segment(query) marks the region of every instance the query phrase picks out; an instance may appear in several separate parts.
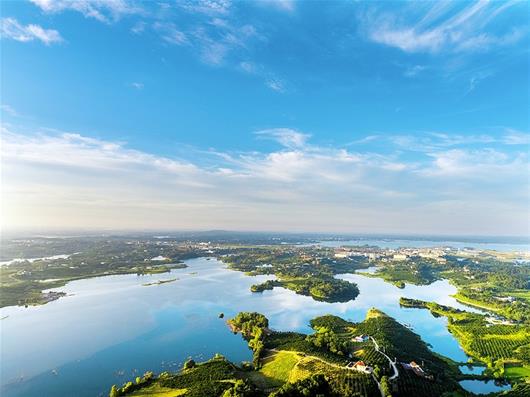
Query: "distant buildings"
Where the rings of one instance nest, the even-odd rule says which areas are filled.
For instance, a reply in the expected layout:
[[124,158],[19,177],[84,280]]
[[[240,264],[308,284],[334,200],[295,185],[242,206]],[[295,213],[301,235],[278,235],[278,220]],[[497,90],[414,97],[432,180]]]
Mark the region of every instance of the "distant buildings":
[[407,254],[403,254],[399,253],[398,254],[394,254],[392,259],[395,261],[401,261],[409,259]]
[[350,257],[351,253],[350,251],[346,250],[341,250],[336,252],[335,251],[334,257],[337,258],[346,258]]

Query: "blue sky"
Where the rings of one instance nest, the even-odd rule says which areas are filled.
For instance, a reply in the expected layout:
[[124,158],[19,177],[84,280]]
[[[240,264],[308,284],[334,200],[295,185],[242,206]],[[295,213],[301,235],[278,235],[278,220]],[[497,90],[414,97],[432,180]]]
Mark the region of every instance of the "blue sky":
[[1,2],[1,85],[3,170],[2,213],[7,228],[155,228],[194,229],[216,228],[262,230],[521,235],[529,232],[529,2],[404,2],[180,1],[136,2],[124,0],[35,0]]

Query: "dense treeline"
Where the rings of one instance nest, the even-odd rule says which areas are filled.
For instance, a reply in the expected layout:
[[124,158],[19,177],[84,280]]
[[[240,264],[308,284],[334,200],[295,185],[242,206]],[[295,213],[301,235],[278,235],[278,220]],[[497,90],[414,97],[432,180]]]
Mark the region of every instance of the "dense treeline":
[[260,363],[260,359],[264,348],[264,340],[268,332],[268,319],[262,314],[254,312],[240,312],[236,317],[228,321],[228,323],[234,332],[241,332],[244,337],[248,342],[249,347],[253,350],[253,363],[255,367],[259,367]]
[[351,272],[368,266],[368,262],[363,258],[332,260],[333,250],[328,249],[281,247],[268,247],[266,248],[256,248],[233,253],[220,258],[235,270],[243,271],[249,274],[276,275],[277,280],[271,280],[251,286],[251,292],[261,292],[280,286],[291,290],[299,294],[313,297],[316,300],[330,302],[345,302],[355,299],[359,293],[357,286],[344,280],[337,279],[333,276],[344,272]]
[[333,397],[337,395],[333,392],[327,379],[321,374],[317,374],[308,378],[292,383],[287,383],[277,391],[272,393],[269,397],[297,397],[326,396]]

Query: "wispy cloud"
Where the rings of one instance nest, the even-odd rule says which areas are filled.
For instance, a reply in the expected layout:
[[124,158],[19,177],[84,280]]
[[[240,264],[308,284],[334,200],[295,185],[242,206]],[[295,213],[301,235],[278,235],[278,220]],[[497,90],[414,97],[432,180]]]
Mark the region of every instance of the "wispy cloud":
[[263,65],[254,63],[250,61],[243,61],[238,64],[238,69],[250,75],[256,76],[262,79],[266,87],[278,93],[284,93],[288,92],[288,85],[285,79],[278,78],[273,72],[267,71]]
[[140,82],[133,82],[129,85],[132,87],[138,90],[143,90],[144,86],[144,84]]
[[489,145],[519,145],[523,146],[528,144],[529,134],[511,129],[507,129],[503,132],[495,135],[485,134],[476,135],[470,134],[465,135],[459,134],[451,134],[439,132],[426,132],[421,134],[411,135],[398,135],[400,134],[386,136],[380,135],[379,138],[392,143],[402,150],[422,152],[426,153],[456,147],[480,146]]
[[101,140],[74,133],[42,133],[30,136],[18,134],[5,129],[2,134],[2,153],[4,173],[4,216],[9,224],[99,227],[141,227],[202,228],[217,227],[298,230],[437,232],[472,232],[494,230],[499,233],[518,233],[526,227],[520,215],[527,210],[528,184],[526,178],[528,156],[525,152],[509,153],[483,145],[477,149],[454,148],[433,151],[422,161],[408,159],[399,152],[385,154],[369,151],[351,151],[337,146],[322,146],[312,143],[308,134],[290,128],[277,128],[257,132],[256,137],[274,139],[282,145],[281,149],[268,152],[251,151],[238,153],[220,152],[193,153],[193,161],[166,157],[131,149],[124,143]]
[[530,138],[530,133],[528,133],[508,128],[504,137],[502,141],[504,144],[511,145],[525,145],[530,146]]
[[275,140],[285,147],[291,147],[289,148],[297,147],[299,148],[305,146],[306,142],[310,137],[310,135],[288,128],[275,128],[254,132],[257,136]]
[[19,113],[11,106],[7,104],[2,104],[1,106],[0,104],[0,109],[5,112],[12,116],[16,116],[15,117],[19,116]]
[[188,44],[189,41],[185,33],[180,30],[174,23],[162,22],[155,22],[153,26],[154,28],[160,35],[163,40],[171,44],[180,45]]
[[272,78],[265,81],[267,86],[268,87],[274,91],[282,93],[286,91],[285,85],[283,81],[279,80],[279,79]]
[[131,31],[131,33],[138,35],[144,32],[147,26],[147,23],[144,21],[138,21],[138,22],[134,24],[134,26],[130,29]]
[[417,75],[426,69],[426,67],[421,65],[413,65],[415,66],[408,67],[404,73],[405,77],[413,77]]
[[229,0],[199,0],[195,1],[183,0],[177,0],[176,5],[189,12],[196,13],[204,14],[210,16],[222,15],[226,15],[229,11],[233,3]]
[[426,176],[441,176],[455,178],[471,178],[475,181],[481,179],[491,181],[494,174],[497,181],[507,178],[520,178],[524,179],[527,173],[526,168],[528,164],[528,155],[521,153],[514,157],[498,150],[490,149],[473,150],[453,149],[453,150],[431,153],[430,155],[434,160],[432,165],[419,171]]
[[64,41],[59,32],[53,29],[45,29],[39,25],[33,24],[24,25],[19,23],[15,18],[2,18],[0,30],[1,37],[11,39],[22,42],[28,42],[37,40],[47,45]]
[[116,20],[126,15],[141,13],[142,9],[138,5],[127,0],[41,0],[29,0],[34,4],[47,13],[57,13],[68,10],[79,12],[88,18],[93,18],[101,22],[109,23]]
[[263,0],[261,1],[255,2],[256,5],[268,7],[277,9],[278,10],[291,13],[295,10],[296,6],[296,1],[294,0]]
[[[88,18],[92,18],[104,23],[114,22],[125,16],[134,15],[142,19],[135,21],[129,31],[136,36],[149,30],[154,31],[164,43],[187,48],[187,50],[205,64],[217,67],[227,67],[260,77],[267,88],[280,93],[286,92],[286,81],[262,66],[247,60],[252,58],[255,45],[266,41],[264,35],[252,24],[239,17],[234,4],[228,0],[200,0],[196,1],[180,0],[173,3],[139,3],[128,0],[30,0],[45,13],[53,14],[69,11],[78,12]],[[289,1],[270,1],[267,5],[288,11],[294,9],[294,4]]]
[[[401,8],[401,17],[393,13],[373,11],[361,15],[361,20],[368,38],[375,42],[400,49],[406,52],[421,52],[438,53],[442,51],[456,52],[488,50],[492,47],[510,45],[520,40],[528,32],[525,26],[513,27],[508,31],[494,33],[486,30],[487,24],[518,2],[491,2],[482,0],[470,3],[439,2],[434,4],[423,16],[417,17],[406,5]],[[461,4],[467,5],[462,9]]]

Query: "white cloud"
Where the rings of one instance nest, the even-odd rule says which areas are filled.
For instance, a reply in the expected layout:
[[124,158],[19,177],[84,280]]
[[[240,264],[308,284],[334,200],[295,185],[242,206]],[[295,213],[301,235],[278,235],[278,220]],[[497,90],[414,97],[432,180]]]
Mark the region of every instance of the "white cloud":
[[505,144],[510,145],[526,145],[526,146],[530,145],[530,133],[527,133],[507,128],[506,133],[503,138],[502,142]]
[[93,18],[101,22],[107,23],[113,20],[117,20],[123,16],[140,13],[142,12],[141,8],[129,1],[125,0],[29,0],[33,3],[47,13],[57,13],[69,10],[79,12],[88,18]]
[[302,133],[298,131],[288,128],[275,128],[273,129],[268,129],[255,132],[255,134],[259,136],[264,137],[275,140],[285,147],[303,147],[306,143],[310,136],[310,135]]
[[143,21],[139,21],[131,28],[131,32],[134,34],[138,35],[144,32],[146,28],[147,24]]
[[454,149],[446,151],[433,153],[429,154],[434,160],[432,166],[419,171],[425,175],[449,177],[470,178],[477,180],[483,179],[488,180],[501,180],[508,177],[515,178],[526,178],[528,169],[528,155],[521,153],[515,156],[510,155],[493,149],[467,150],[459,149]]
[[438,150],[457,146],[476,145],[480,145],[498,142],[498,139],[490,135],[485,134],[481,135],[470,135],[450,134],[438,132],[427,132],[417,135],[392,135],[385,139],[403,149],[401,150],[424,152],[430,152]]
[[406,52],[424,52],[437,53],[443,51],[458,52],[487,50],[491,47],[509,45],[518,41],[525,35],[526,27],[513,27],[510,31],[502,33],[494,33],[486,31],[487,24],[517,2],[502,3],[480,0],[469,4],[462,9],[458,9],[461,3],[440,2],[434,4],[420,20],[412,21],[413,17],[407,8],[401,9],[401,15],[386,13],[376,13],[372,12],[362,15],[361,20],[368,38],[375,42],[400,49]]
[[405,77],[413,77],[417,75],[426,69],[426,67],[421,65],[413,65],[415,66],[408,67],[404,73]]
[[155,30],[157,30],[160,34],[162,39],[167,42],[171,44],[180,45],[188,44],[189,41],[185,33],[178,29],[174,23],[168,23],[156,22],[153,26]]
[[138,90],[142,90],[144,88],[144,84],[139,82],[133,82],[132,84],[131,82],[131,87],[132,87]]
[[228,13],[232,5],[232,2],[228,0],[199,0],[195,1],[183,0],[178,0],[177,5],[189,12],[196,13],[204,14],[210,16],[220,15],[224,15]]
[[197,50],[202,61],[211,65],[221,65],[227,62],[228,55],[233,54],[238,58],[238,52],[242,51],[244,53],[250,40],[258,38],[257,32],[254,26],[249,24],[240,25],[231,23],[227,20],[218,18],[205,25],[200,25],[192,30],[189,34],[192,38],[192,44]]
[[263,65],[254,63],[250,61],[243,61],[239,63],[238,68],[247,74],[257,76],[263,79],[265,86],[274,91],[278,93],[283,93],[287,92],[286,81],[277,77],[273,74],[266,71]]
[[0,109],[5,112],[12,116],[16,116],[15,117],[19,116],[19,113],[11,106],[7,104],[2,104],[1,106],[0,104]]
[[239,63],[239,65],[242,70],[247,73],[252,74],[256,73],[256,65],[253,63],[249,61],[244,61]]
[[295,9],[295,1],[293,0],[262,0],[254,3],[260,6],[265,6],[277,9],[281,11],[289,12],[293,12]]
[[49,29],[45,29],[38,25],[33,24],[23,25],[13,18],[2,18],[0,32],[2,37],[11,39],[22,42],[27,42],[37,40],[47,45],[55,43],[59,43],[63,41],[63,39],[57,30]]
[[267,87],[268,87],[274,91],[282,93],[285,92],[285,88],[284,84],[281,80],[277,79],[268,79],[266,82]]
[[417,163],[402,157],[399,152],[388,154],[349,151],[343,148],[310,144],[308,135],[294,129],[280,128],[261,131],[256,136],[273,138],[283,146],[280,150],[268,152],[218,153],[202,152],[190,153],[191,161],[160,156],[128,148],[124,143],[101,140],[73,133],[42,133],[30,136],[14,133],[4,128],[2,132],[3,201],[2,216],[8,227],[159,228],[208,228],[382,232],[426,232],[449,233],[455,230],[470,233],[490,229],[502,234],[516,234],[523,230],[523,214],[527,214],[528,184],[524,176],[529,159],[523,154],[514,155],[484,148],[473,151],[461,149],[432,152],[427,160]]

